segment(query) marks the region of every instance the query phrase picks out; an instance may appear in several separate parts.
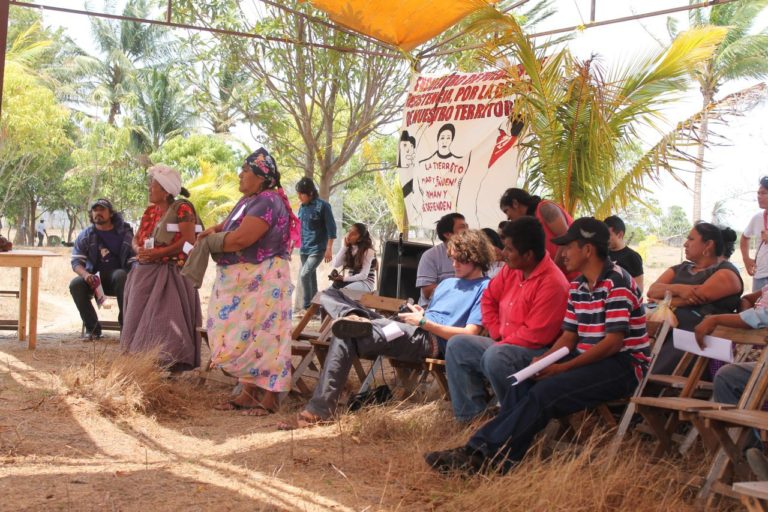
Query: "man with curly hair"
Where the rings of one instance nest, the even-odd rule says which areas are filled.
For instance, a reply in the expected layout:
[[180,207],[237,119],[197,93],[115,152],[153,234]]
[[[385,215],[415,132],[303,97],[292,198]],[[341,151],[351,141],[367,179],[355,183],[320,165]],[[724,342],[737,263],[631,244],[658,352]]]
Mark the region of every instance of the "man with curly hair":
[[399,320],[390,320],[379,315],[347,297],[339,290],[325,290],[321,296],[321,303],[326,312],[333,318],[331,343],[313,396],[297,419],[297,425],[287,425],[283,427],[303,427],[329,419],[333,414],[352,365],[353,354],[365,357],[385,356],[412,362],[422,361],[427,357],[443,357],[447,339],[457,334],[480,334],[481,327],[480,299],[488,283],[485,273],[494,259],[494,251],[487,238],[481,231],[472,230],[453,235],[448,243],[448,253],[453,263],[455,277],[442,280],[435,290],[428,308],[412,305],[409,312],[399,314]]

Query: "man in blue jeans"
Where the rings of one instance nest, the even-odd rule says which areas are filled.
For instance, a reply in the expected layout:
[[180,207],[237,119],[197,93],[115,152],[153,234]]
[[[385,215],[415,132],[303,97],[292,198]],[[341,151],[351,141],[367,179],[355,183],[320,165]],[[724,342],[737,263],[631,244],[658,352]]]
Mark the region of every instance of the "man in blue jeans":
[[611,400],[630,396],[647,368],[648,339],[641,292],[626,270],[613,264],[608,257],[609,232],[605,224],[592,217],[575,220],[563,236],[552,239],[554,243],[565,247],[564,262],[567,271],[582,273],[570,286],[566,314],[562,325],[563,333],[546,355],[565,347],[571,352],[568,356],[540,371],[535,377],[536,381],[524,397],[511,404],[508,393],[497,417],[485,424],[471,437],[466,445],[450,450],[426,453],[425,460],[436,471],[472,473],[493,468],[506,471],[522,460],[537,434],[546,426],[550,419],[566,416]]
[[448,252],[453,264],[456,276],[444,280],[438,285],[428,308],[410,305],[411,311],[400,313],[397,320],[388,319],[366,309],[356,302],[346,297],[342,291],[333,289],[326,290],[319,296],[323,308],[334,321],[331,328],[333,334],[313,396],[298,417],[295,425],[284,424],[279,428],[305,427],[332,418],[353,363],[353,355],[372,357],[382,355],[409,362],[421,362],[426,357],[438,357],[444,353],[446,339],[458,334],[478,334],[481,330],[480,298],[489,280],[484,275],[494,258],[494,250],[481,231],[466,231],[452,237],[448,244]]
[[301,261],[300,278],[303,291],[303,308],[308,309],[314,296],[317,292],[317,281],[316,270],[321,261],[330,262],[333,256],[333,242],[336,237],[336,223],[329,203],[319,198],[317,189],[311,178],[304,177],[297,183],[296,188],[301,205],[298,211],[298,217],[301,223],[301,242],[300,255]]
[[564,275],[546,252],[544,229],[535,217],[525,216],[505,224],[502,233],[504,248],[502,254],[506,264],[490,282],[481,299],[483,324],[489,336],[456,335],[449,340],[446,352],[446,369],[452,405],[456,419],[461,422],[469,422],[483,413],[488,405],[485,390],[485,381],[489,382],[499,403],[504,402],[507,393],[514,393],[519,397],[523,397],[531,384],[526,382],[514,387],[509,385],[508,376],[529,365],[533,358],[545,352],[559,336],[566,309],[569,284]]

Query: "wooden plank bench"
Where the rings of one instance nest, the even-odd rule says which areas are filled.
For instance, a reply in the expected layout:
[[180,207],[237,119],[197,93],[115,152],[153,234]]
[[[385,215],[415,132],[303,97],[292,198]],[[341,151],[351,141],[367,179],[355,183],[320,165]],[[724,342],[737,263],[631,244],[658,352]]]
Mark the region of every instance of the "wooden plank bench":
[[[0,322],[0,330],[18,331],[18,319],[2,319]],[[0,290],[0,297],[7,297],[20,298],[20,291],[16,290]]]
[[732,488],[735,494],[739,495],[741,502],[749,512],[768,512],[768,507],[765,505],[768,504],[768,481],[751,481],[749,482],[738,482],[733,484]]

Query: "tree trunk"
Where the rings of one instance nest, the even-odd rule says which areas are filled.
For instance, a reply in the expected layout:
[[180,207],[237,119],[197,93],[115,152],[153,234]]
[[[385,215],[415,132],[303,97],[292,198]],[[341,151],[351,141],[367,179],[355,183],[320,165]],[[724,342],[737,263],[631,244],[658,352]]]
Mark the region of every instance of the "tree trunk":
[[319,196],[324,200],[328,201],[330,197],[330,192],[331,184],[333,176],[332,173],[325,170],[321,170],[320,174],[319,187]]
[[29,200],[29,213],[28,217],[30,221],[28,227],[28,238],[30,246],[36,246],[36,212],[37,202],[32,196]]
[[698,162],[694,174],[694,189],[693,193],[694,197],[692,221],[695,222],[702,219],[701,213],[702,201],[702,184],[705,150],[708,138],[708,117],[706,108],[712,100],[713,94],[710,90],[702,90],[703,100],[703,115],[699,135],[699,144],[697,154]]
[[19,216],[17,222],[16,229],[16,233],[13,242],[15,246],[27,245],[26,236],[26,217],[27,213],[25,208],[22,208]]

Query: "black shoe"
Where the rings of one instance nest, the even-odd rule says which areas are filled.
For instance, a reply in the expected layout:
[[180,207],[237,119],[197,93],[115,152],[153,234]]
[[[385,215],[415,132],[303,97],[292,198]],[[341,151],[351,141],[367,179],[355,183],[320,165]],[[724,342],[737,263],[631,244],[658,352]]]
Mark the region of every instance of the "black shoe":
[[343,339],[369,337],[373,335],[373,325],[369,319],[355,315],[349,315],[344,317],[336,319],[331,326],[332,333],[337,337]]
[[485,462],[485,458],[481,453],[466,446],[462,446],[454,449],[441,451],[429,452],[424,455],[425,462],[433,469],[443,474],[456,473],[464,473],[468,475],[476,474],[482,470]]
[[100,328],[97,328],[92,331],[90,331],[86,330],[83,337],[83,341],[92,341],[97,340],[103,338],[102,333]]

